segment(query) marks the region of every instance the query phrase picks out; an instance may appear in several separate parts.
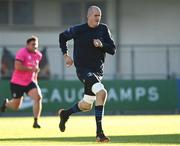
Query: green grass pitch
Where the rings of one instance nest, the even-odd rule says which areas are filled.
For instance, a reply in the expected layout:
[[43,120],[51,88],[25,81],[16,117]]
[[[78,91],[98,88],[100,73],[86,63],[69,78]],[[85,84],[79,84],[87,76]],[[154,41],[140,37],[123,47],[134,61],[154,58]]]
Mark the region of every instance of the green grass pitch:
[[143,146],[154,146],[161,145],[165,146],[176,145],[180,145],[180,116],[176,115],[164,115],[162,116],[156,115],[154,116],[105,116],[103,122],[104,120],[104,130],[106,134],[110,136],[112,142],[108,143],[104,143],[100,144],[95,142],[95,123],[94,116],[72,116],[69,120],[67,124],[67,128],[65,132],[61,133],[58,128],[59,121],[59,117],[41,117],[40,121],[42,128],[40,129],[33,129],[32,126],[33,119],[30,117],[15,117],[11,118],[3,117],[0,118],[0,146],[77,146],[75,145],[92,146],[96,145],[105,146]]

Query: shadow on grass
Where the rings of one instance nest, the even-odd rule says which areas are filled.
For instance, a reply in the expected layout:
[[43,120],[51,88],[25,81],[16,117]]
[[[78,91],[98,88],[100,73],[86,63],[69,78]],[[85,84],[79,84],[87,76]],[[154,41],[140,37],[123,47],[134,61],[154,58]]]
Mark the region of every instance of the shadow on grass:
[[[180,144],[180,134],[163,134],[159,135],[137,135],[119,136],[110,136],[111,140],[111,143],[151,143],[168,144]],[[95,137],[38,137],[36,138],[3,138],[1,139],[0,137],[0,141],[34,141],[38,141],[61,142],[93,142],[95,141]]]

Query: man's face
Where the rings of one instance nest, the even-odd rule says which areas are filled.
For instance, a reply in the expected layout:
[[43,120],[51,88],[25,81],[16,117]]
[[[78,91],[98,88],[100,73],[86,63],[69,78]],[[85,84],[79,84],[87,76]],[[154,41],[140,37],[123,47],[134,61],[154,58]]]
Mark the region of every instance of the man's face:
[[38,41],[32,41],[28,43],[27,46],[28,50],[31,51],[35,51],[38,47]]
[[101,12],[100,11],[95,9],[95,10],[92,11],[91,15],[88,16],[88,20],[91,25],[95,27],[98,26],[101,20]]

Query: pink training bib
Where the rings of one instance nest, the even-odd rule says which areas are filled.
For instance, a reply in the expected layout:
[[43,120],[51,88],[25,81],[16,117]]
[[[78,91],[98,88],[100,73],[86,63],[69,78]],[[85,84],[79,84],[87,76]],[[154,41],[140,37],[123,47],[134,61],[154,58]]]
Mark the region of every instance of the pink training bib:
[[[24,66],[31,67],[38,67],[39,65],[40,59],[41,61],[42,56],[41,52],[37,50],[34,52],[30,52],[25,48],[21,48],[16,54],[16,60],[21,61]],[[37,79],[38,73],[33,72],[29,71],[20,71],[15,69],[12,76],[11,82],[22,86],[26,86],[32,82],[33,80],[33,82],[37,82]]]

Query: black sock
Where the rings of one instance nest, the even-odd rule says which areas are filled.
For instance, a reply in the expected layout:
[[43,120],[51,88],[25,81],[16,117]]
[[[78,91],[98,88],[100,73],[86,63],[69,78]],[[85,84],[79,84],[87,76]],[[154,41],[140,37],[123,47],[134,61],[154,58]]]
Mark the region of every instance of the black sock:
[[102,105],[98,105],[100,106],[95,106],[95,112],[96,126],[97,130],[96,131],[97,135],[101,133],[103,133],[102,126],[102,117],[104,114],[104,106]]
[[34,118],[34,122],[37,123],[38,122],[38,118]]
[[80,112],[81,111],[78,106],[78,103],[75,104],[75,105],[70,108],[66,110],[65,109],[65,113],[68,115],[66,116],[69,116],[74,113]]

